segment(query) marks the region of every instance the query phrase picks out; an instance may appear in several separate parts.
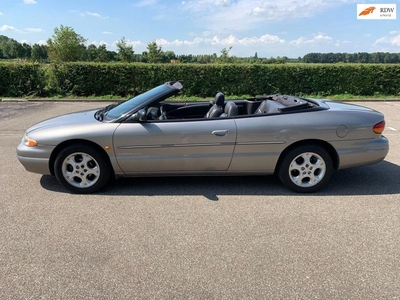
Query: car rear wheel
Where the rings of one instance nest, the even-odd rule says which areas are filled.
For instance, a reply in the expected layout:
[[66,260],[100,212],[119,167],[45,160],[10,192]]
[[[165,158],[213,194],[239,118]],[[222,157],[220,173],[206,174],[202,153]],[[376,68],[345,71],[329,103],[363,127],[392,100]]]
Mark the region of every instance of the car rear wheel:
[[85,194],[94,192],[102,188],[108,181],[110,177],[110,167],[103,155],[98,151],[89,146],[81,145],[83,146],[74,145],[66,148],[59,153],[55,162],[54,169],[57,180],[66,188],[72,192],[75,193]]
[[333,165],[332,160],[328,152],[324,148],[317,145],[305,145],[293,149],[286,154],[278,170],[278,176],[284,185],[295,192],[307,193],[308,192],[314,192],[321,189],[328,183],[333,171]]

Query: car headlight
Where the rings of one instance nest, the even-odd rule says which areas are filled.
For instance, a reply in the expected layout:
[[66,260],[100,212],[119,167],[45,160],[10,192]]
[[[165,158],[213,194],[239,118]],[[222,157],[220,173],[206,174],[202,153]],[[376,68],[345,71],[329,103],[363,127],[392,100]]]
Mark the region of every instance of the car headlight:
[[25,145],[29,147],[35,147],[39,144],[36,141],[30,138],[25,134],[23,137],[22,141],[24,144]]

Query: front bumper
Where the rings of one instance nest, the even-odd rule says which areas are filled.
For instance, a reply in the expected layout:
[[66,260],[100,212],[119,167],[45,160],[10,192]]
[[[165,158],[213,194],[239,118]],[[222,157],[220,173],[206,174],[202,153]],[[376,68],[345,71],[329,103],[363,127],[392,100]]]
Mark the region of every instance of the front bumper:
[[22,141],[17,148],[17,158],[27,171],[40,174],[47,175],[51,174],[49,167],[49,162],[51,154],[55,147],[46,146],[42,146],[30,147],[26,146]]

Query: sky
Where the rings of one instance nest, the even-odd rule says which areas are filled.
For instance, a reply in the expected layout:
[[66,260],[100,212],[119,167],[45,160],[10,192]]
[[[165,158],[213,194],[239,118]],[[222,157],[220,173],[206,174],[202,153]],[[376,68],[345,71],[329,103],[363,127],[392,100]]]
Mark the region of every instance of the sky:
[[116,42],[124,37],[137,54],[146,51],[147,44],[154,41],[165,51],[173,51],[177,54],[221,54],[222,49],[232,47],[229,54],[241,57],[250,57],[257,53],[258,57],[282,57],[297,58],[312,52],[345,52],[349,53],[364,52],[400,52],[400,14],[393,20],[358,19],[357,4],[396,4],[400,10],[400,0],[377,1],[345,0],[177,0],[0,0],[0,34],[28,44],[45,43],[53,34],[55,28],[61,25],[71,27],[87,40],[87,44],[105,44],[109,50],[116,50]]

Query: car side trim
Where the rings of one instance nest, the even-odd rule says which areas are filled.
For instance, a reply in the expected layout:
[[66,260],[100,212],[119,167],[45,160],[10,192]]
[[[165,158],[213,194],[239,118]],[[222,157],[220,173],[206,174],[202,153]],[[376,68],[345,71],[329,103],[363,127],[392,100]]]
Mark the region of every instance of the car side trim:
[[171,144],[157,145],[153,145],[133,146],[120,146],[116,148],[119,149],[137,149],[156,148],[164,148],[183,147],[190,147],[209,146],[218,146],[231,145],[235,145],[235,143],[233,142],[227,142],[225,143],[217,143],[191,144]]
[[252,142],[250,143],[240,142],[235,145],[256,145],[273,144],[286,144],[286,141],[269,141],[265,142]]

